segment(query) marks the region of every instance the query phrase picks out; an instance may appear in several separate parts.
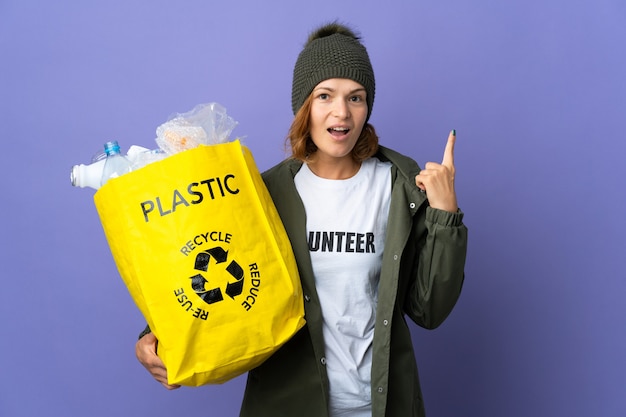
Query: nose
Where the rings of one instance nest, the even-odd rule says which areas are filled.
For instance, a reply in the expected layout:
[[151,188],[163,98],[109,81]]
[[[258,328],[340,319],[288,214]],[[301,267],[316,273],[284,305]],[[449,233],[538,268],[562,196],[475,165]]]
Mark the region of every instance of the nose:
[[337,100],[332,104],[334,104],[333,111],[333,115],[338,118],[342,119],[346,119],[350,117],[350,112],[348,104],[345,100]]

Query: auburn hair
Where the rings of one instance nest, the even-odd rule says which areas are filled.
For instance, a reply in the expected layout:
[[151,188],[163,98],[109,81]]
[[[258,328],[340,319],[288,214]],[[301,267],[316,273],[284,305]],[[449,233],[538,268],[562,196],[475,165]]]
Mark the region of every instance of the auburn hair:
[[[313,162],[315,159],[315,154],[318,148],[313,141],[310,132],[310,112],[313,99],[312,93],[306,99],[301,107],[296,114],[290,127],[286,141],[291,149],[291,157],[304,162]],[[376,154],[378,150],[378,145],[379,139],[373,125],[366,123],[351,153],[353,160],[359,163]]]

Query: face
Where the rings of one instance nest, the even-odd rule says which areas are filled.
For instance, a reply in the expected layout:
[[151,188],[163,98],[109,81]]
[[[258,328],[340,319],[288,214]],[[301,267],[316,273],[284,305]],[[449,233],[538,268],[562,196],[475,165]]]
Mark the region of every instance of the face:
[[351,153],[360,135],[365,124],[368,110],[366,99],[366,92],[363,86],[352,80],[340,78],[334,78],[323,81],[316,86],[312,93],[313,99],[310,112],[310,133],[313,141],[318,149],[315,155],[317,164],[353,164]]

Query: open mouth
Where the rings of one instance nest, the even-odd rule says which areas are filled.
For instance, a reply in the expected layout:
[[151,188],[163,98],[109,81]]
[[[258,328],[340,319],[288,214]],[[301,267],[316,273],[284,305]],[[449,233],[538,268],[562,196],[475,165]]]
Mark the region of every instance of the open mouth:
[[347,134],[350,130],[349,128],[343,127],[333,127],[326,130],[332,135],[335,136],[342,136]]

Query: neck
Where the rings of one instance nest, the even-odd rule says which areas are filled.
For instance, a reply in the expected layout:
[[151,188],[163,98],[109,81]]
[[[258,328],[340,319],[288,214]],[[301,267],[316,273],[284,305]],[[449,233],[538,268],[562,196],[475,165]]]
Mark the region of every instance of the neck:
[[310,170],[317,176],[324,179],[341,180],[350,178],[357,174],[360,168],[361,164],[351,160],[334,163],[322,163],[319,161],[312,162],[307,164]]

